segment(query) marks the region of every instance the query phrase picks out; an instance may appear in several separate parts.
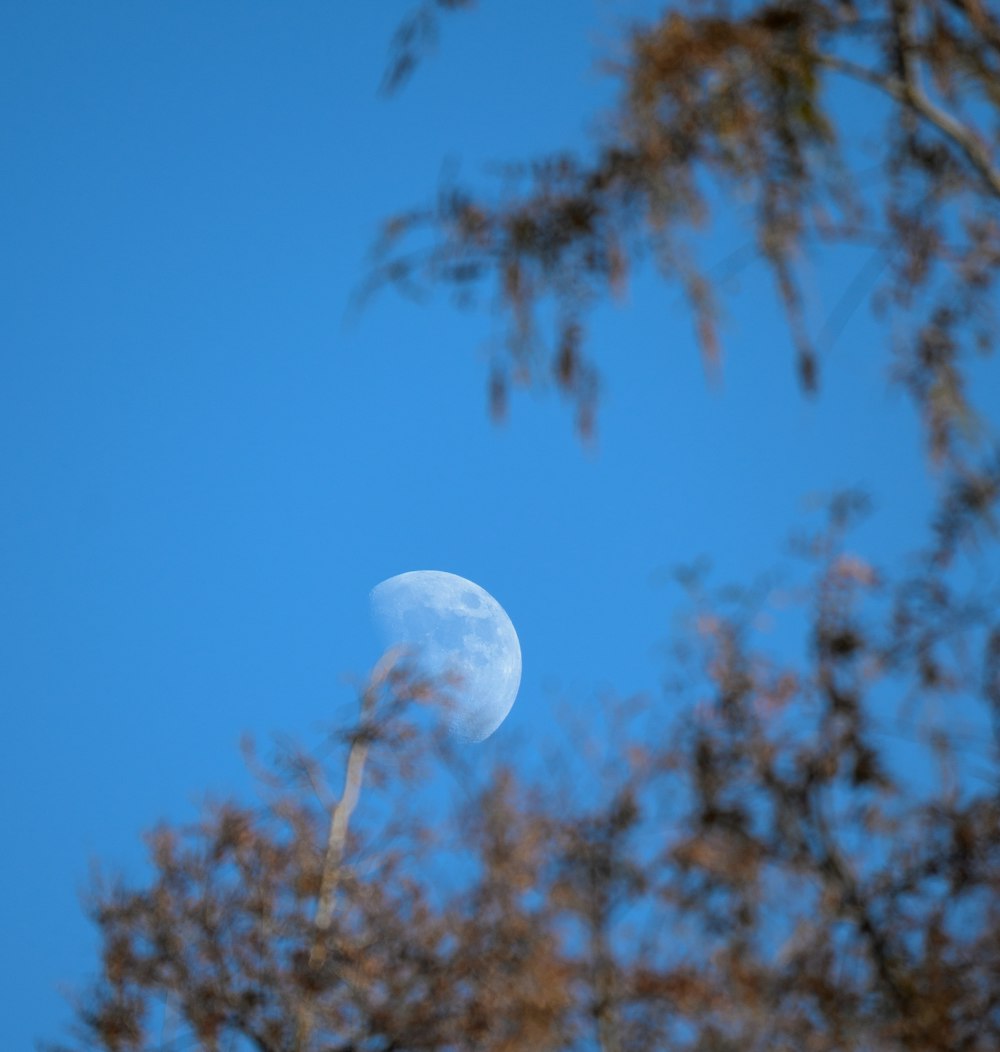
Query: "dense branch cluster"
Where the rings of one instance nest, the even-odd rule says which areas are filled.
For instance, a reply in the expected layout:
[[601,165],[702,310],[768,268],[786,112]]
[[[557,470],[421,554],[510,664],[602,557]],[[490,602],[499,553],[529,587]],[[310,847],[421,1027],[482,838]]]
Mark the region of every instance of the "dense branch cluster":
[[[591,305],[620,290],[630,269],[651,254],[669,280],[679,282],[693,309],[700,346],[713,367],[720,357],[719,296],[723,291],[700,247],[704,228],[713,218],[746,233],[744,256],[767,265],[788,318],[803,386],[811,390],[818,382],[819,354],[863,296],[892,316],[894,374],[911,392],[924,420],[929,448],[939,458],[959,456],[973,419],[963,363],[971,352],[992,350],[996,329],[994,306],[1000,246],[1000,18],[979,0],[879,0],[861,5],[843,0],[735,4],[726,0],[698,0],[670,7],[658,20],[632,30],[625,60],[619,63],[620,99],[591,155],[557,154],[514,169],[495,194],[445,186],[434,206],[397,216],[386,228],[371,280],[412,291],[451,286],[464,301],[490,288],[510,321],[507,357],[497,360],[490,385],[494,410],[503,413],[509,383],[533,383],[549,377],[576,402],[583,431],[592,428],[597,394],[597,370],[582,352],[585,316]],[[864,254],[857,274],[819,326],[804,309],[801,285],[807,264],[822,265],[826,250],[848,247]],[[846,122],[837,109],[837,88],[851,80],[870,91],[870,103]],[[866,137],[883,144],[874,162],[860,150]]]
[[[662,700],[614,707],[595,762],[577,739],[543,777],[516,776],[509,764],[482,776],[469,796],[453,789],[477,781],[419,723],[419,703],[434,698],[434,687],[399,664],[384,664],[360,699],[361,723],[344,736],[339,763],[286,749],[276,773],[265,775],[261,803],[212,805],[192,830],[159,829],[149,839],[153,877],[146,888],[107,883],[95,890],[94,912],[103,940],[102,974],[80,1009],[82,1047],[109,1050],[257,1048],[261,1052],[432,1050],[877,1049],[995,1049],[1000,1041],[1000,669],[996,596],[963,597],[930,554],[905,580],[887,581],[848,547],[852,500],[835,502],[829,524],[804,544],[807,575],[760,594],[716,596],[696,575],[688,579],[690,618],[672,663],[671,689]],[[766,612],[800,627],[797,659],[770,653],[760,616]],[[351,792],[361,801],[340,850],[327,848],[340,803]],[[359,747],[369,756],[372,781],[350,782]],[[349,774],[339,798],[324,788],[329,767]],[[339,893],[319,924],[319,905],[333,876]]]
[[[289,1052],[399,1052],[588,1050],[994,1052],[1000,1045],[1000,599],[969,553],[992,539],[1000,460],[972,454],[965,355],[991,346],[1000,243],[1000,19],[978,0],[819,0],[797,3],[684,3],[631,33],[619,107],[593,157],[554,156],[516,173],[494,198],[447,186],[435,207],[396,219],[381,249],[376,278],[415,288],[444,283],[465,292],[491,282],[511,321],[510,354],[492,378],[496,408],[511,381],[551,372],[591,426],[598,376],[582,352],[586,308],[620,286],[645,252],[688,292],[707,359],[720,357],[715,286],[697,251],[699,234],[727,193],[750,203],[748,234],[785,304],[805,386],[817,383],[817,342],[799,292],[803,261],[826,245],[863,246],[876,300],[893,313],[896,369],[922,411],[930,451],[949,466],[929,545],[893,576],[851,547],[858,497],[837,498],[823,524],[796,546],[802,562],[764,590],[715,592],[697,571],[681,574],[690,616],[676,632],[662,697],[610,704],[593,752],[576,738],[536,777],[529,761],[480,772],[425,727],[420,707],[447,691],[389,655],[360,694],[357,725],[313,751],[286,748],[261,775],[260,801],[211,805],[192,829],[161,828],[149,836],[151,878],[139,886],[105,880],[91,902],[102,941],[101,972],[78,1006],[80,1049]],[[876,182],[862,183],[850,129],[838,123],[831,87],[841,77],[871,88],[885,131]],[[435,0],[398,37],[396,80],[405,76],[440,13],[463,2]],[[555,340],[538,337],[545,318],[555,318]]]

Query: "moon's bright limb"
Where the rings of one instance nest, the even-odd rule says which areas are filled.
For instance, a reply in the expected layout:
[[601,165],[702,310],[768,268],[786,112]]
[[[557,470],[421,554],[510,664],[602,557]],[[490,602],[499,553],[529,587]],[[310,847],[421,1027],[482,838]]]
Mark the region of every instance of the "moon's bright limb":
[[519,687],[521,672],[521,654],[518,638],[509,617],[497,601],[478,585],[457,575],[441,571],[423,570],[404,573],[381,582],[370,592],[372,616],[386,647],[402,646],[412,651],[419,670],[435,677],[454,673],[459,679],[452,692],[453,702],[443,715],[449,729],[460,740],[480,743],[497,729],[512,708]]

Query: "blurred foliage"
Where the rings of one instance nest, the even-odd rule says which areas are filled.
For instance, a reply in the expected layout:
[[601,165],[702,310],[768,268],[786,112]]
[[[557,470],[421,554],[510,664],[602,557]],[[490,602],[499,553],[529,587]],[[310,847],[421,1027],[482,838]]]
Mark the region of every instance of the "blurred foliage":
[[[601,119],[602,135],[587,155],[560,152],[511,167],[494,190],[444,184],[434,204],[393,216],[378,243],[367,289],[391,284],[411,294],[449,287],[464,304],[490,296],[508,318],[506,356],[497,357],[489,385],[493,411],[502,416],[510,385],[553,382],[573,400],[582,433],[594,427],[598,373],[584,350],[588,310],[596,303],[621,294],[630,273],[648,258],[687,295],[705,362],[716,371],[723,353],[718,314],[723,287],[705,251],[705,229],[714,220],[746,235],[744,262],[755,260],[769,271],[789,325],[802,386],[812,392],[819,383],[820,352],[864,294],[889,320],[892,374],[912,395],[923,419],[929,452],[939,461],[961,458],[977,428],[965,378],[968,356],[992,351],[996,337],[995,291],[1000,255],[1000,18],[979,0],[812,0],[802,3],[734,3],[729,0],[689,0],[632,29],[612,70],[621,83],[618,105]],[[810,331],[801,289],[807,270],[847,245],[868,257],[819,332]],[[838,83],[858,82],[871,92],[872,106],[847,126],[835,106]],[[882,144],[875,166],[858,170],[862,134]],[[424,20],[444,4],[421,9]]]
[[[435,686],[387,657],[359,698],[359,723],[315,755],[286,745],[273,766],[261,768],[259,802],[212,804],[192,829],[159,828],[148,837],[153,877],[143,888],[105,879],[93,891],[92,906],[103,944],[100,978],[79,1007],[80,1047],[106,1049],[433,1050],[995,1049],[1000,1043],[1000,627],[996,593],[971,598],[954,587],[930,551],[910,574],[891,581],[849,547],[856,497],[834,500],[824,523],[798,543],[803,569],[766,590],[715,592],[699,574],[685,576],[687,611],[663,697],[608,703],[604,718],[588,720],[598,740],[568,737],[559,761],[533,777],[511,751],[503,765],[484,772],[421,724],[419,706],[435,700]],[[775,653],[764,614],[801,628],[799,643]],[[467,793],[440,790],[442,772]],[[361,801],[349,830],[342,810]],[[339,795],[326,784],[338,772],[345,782]]]
[[[576,402],[581,430],[592,428],[600,387],[584,351],[587,307],[619,289],[644,253],[686,290],[707,361],[720,360],[716,287],[699,258],[699,232],[724,191],[750,201],[754,257],[772,274],[788,319],[804,386],[818,384],[816,341],[801,310],[801,260],[827,245],[868,245],[879,262],[872,295],[891,314],[896,374],[920,407],[930,454],[948,469],[928,542],[893,574],[868,562],[851,540],[865,501],[854,493],[834,498],[820,523],[796,542],[797,563],[765,588],[715,590],[699,568],[678,575],[688,613],[673,633],[661,697],[612,701],[587,715],[595,740],[572,736],[537,776],[516,759],[485,772],[425,726],[420,709],[449,691],[388,654],[359,695],[357,724],[312,750],[286,745],[271,764],[258,764],[260,799],[212,804],[193,828],[161,827],[149,836],[151,878],[139,887],[106,877],[95,885],[90,906],[101,937],[100,972],[77,1004],[78,1049],[289,1052],[410,1052],[414,1050],[698,1050],[960,1050],[992,1052],[1000,1045],[1000,598],[971,553],[993,544],[1000,461],[977,440],[966,385],[968,354],[991,349],[1000,221],[1000,20],[980,0],[891,0],[736,4],[690,0],[630,34],[620,105],[593,157],[556,156],[525,166],[492,198],[448,186],[435,205],[389,222],[373,280],[408,287],[492,288],[510,320],[509,354],[490,379],[494,410],[502,410],[509,383],[552,377]],[[884,154],[876,192],[860,187],[831,104],[833,79],[861,80],[884,101]],[[402,83],[452,2],[426,3],[397,36],[387,83]],[[538,313],[550,301],[559,320],[554,340],[540,339]],[[456,792],[427,791],[447,775]]]

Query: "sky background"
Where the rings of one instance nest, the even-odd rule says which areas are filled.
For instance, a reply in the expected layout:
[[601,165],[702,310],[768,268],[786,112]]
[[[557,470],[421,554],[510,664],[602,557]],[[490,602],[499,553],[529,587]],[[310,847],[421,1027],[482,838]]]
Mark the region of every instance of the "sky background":
[[[600,690],[655,690],[679,592],[666,584],[668,569],[707,553],[719,580],[750,580],[778,560],[810,494],[852,484],[871,489],[877,510],[861,535],[869,555],[889,558],[920,536],[931,494],[912,410],[888,385],[888,363],[863,310],[849,320],[824,365],[823,397],[811,402],[799,395],[788,338],[766,280],[748,270],[730,307],[723,384],[708,384],[677,293],[640,274],[623,304],[596,313],[589,344],[604,372],[596,444],[585,449],[556,393],[516,395],[504,427],[488,419],[486,348],[500,331],[491,312],[457,313],[444,298],[419,306],[384,293],[356,317],[349,310],[380,222],[390,213],[429,200],[449,159],[471,180],[485,178],[489,163],[587,143],[595,109],[613,99],[615,83],[598,71],[623,17],[657,4],[568,1],[486,3],[445,23],[439,49],[398,97],[378,96],[390,36],[410,1],[361,4],[248,0],[9,0],[0,7],[0,727],[0,791],[5,823],[0,964],[8,1048],[60,1037],[69,1014],[60,989],[79,987],[96,968],[96,942],[80,901],[93,861],[133,874],[142,873],[141,832],[159,820],[188,821],[205,793],[243,792],[249,783],[237,745],[243,732],[309,737],[350,713],[354,688],[377,655],[366,599],[377,582],[408,569],[444,569],[476,580],[503,604],[519,633],[525,667],[518,703],[483,755],[551,738],[564,700],[583,711]],[[858,260],[843,259],[809,290],[818,319],[855,272]],[[844,95],[845,114],[864,103]]]

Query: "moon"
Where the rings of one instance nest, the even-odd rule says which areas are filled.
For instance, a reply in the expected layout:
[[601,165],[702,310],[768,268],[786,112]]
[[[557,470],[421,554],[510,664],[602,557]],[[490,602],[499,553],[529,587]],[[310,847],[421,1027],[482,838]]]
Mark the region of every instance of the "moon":
[[457,676],[451,702],[441,713],[447,729],[458,740],[475,743],[485,740],[499,727],[513,706],[519,687],[522,667],[519,641],[512,622],[498,602],[480,586],[460,576],[437,570],[418,570],[397,575],[378,584],[370,594],[372,618],[386,648],[402,646],[411,651],[419,672],[436,677],[451,674]]

